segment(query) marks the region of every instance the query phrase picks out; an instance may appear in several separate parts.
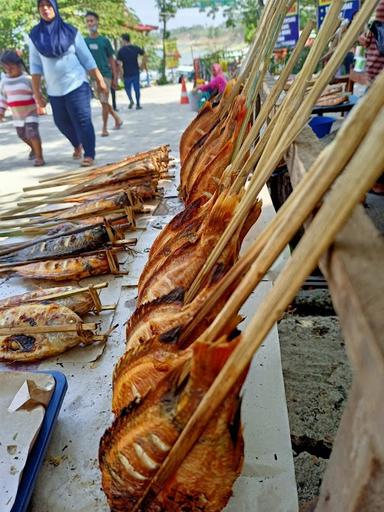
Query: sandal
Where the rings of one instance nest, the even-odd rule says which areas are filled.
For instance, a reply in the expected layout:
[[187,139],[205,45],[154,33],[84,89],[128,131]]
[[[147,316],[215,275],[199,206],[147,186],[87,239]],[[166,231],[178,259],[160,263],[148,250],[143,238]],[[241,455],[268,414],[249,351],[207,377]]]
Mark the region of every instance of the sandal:
[[82,148],[80,145],[77,149],[76,147],[75,149],[72,156],[74,160],[80,160],[82,157]]
[[109,136],[109,135],[108,131],[103,132],[105,131],[101,132],[101,137],[105,137]]
[[38,167],[43,166],[45,165],[45,161],[42,159],[35,159],[34,163],[34,167]]
[[90,157],[86,157],[82,160],[81,165],[81,167],[89,167],[93,165],[95,160]]

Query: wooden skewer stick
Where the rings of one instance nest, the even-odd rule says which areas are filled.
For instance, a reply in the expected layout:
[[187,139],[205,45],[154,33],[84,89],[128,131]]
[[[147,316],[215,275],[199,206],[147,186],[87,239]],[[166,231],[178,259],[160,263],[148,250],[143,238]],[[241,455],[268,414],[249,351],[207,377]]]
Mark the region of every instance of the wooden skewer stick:
[[[57,298],[61,298],[78,294],[90,291],[91,288],[95,290],[102,289],[108,287],[108,283],[106,282],[102,282],[102,283],[91,285],[93,286],[82,287],[72,288],[74,289],[63,292],[55,293],[43,297],[43,300],[49,300]],[[31,299],[31,303],[32,302],[34,302],[38,299]],[[25,302],[30,302],[30,301],[26,300]]]
[[[209,298],[181,335],[180,341],[187,340],[190,335],[202,319],[208,314],[215,303],[233,283],[239,282],[253,263],[258,269],[255,280],[242,283],[233,293],[221,311],[204,333],[200,340],[206,341],[218,337],[223,330],[230,316],[231,311],[240,309],[244,295],[241,290],[248,289],[250,293],[263,278],[277,257],[308,217],[345,166],[362,141],[379,110],[384,107],[384,73],[382,73],[373,84],[365,97],[350,114],[348,121],[343,124],[333,142],[323,150],[301,181],[278,211],[276,215],[245,253],[232,268],[213,291]],[[264,259],[258,258],[261,252],[266,247],[279,248],[279,251],[266,249]],[[343,151],[338,150],[343,147]]]
[[236,143],[232,158],[237,155],[244,140],[253,111],[255,102],[261,90],[264,79],[268,69],[272,52],[274,48],[288,9],[288,5],[283,2],[281,8],[276,11],[276,19],[270,26],[270,30],[267,30],[267,35],[265,40],[264,49],[259,52],[259,61],[255,58],[255,64],[251,74],[248,78],[244,88],[243,93],[247,98],[247,110]]
[[36,334],[45,333],[68,332],[76,332],[93,331],[98,328],[98,323],[72,323],[74,324],[54,325],[41,325],[33,326],[21,325],[17,327],[0,327],[0,336],[7,336],[17,334]]
[[[234,216],[208,258],[203,267],[187,292],[185,300],[189,302],[195,297],[202,283],[212,269],[218,258],[239,226],[244,220],[253,206],[259,193],[270,175],[276,167],[287,149],[305,124],[319,95],[341,63],[344,56],[356,39],[376,4],[376,0],[367,0],[356,15],[344,37],[330,59],[310,92],[301,104],[296,106],[298,110],[289,124],[281,134],[279,130],[280,138],[270,137],[261,158],[258,163],[250,186],[238,207]],[[335,6],[341,7],[340,1],[334,0],[323,24],[327,21],[328,16],[334,13]]]
[[259,21],[257,25],[257,29],[249,52],[241,69],[237,80],[223,106],[222,115],[224,115],[232,104],[234,100],[239,93],[243,85],[244,81],[248,76],[251,71],[255,54],[259,51],[260,45],[260,41],[264,34],[269,20],[273,16],[273,12],[276,6],[276,2],[271,1],[266,3]]
[[314,27],[314,21],[309,21],[302,32],[298,41],[288,61],[272,89],[265,102],[262,104],[261,109],[254,122],[251,129],[243,143],[240,151],[233,160],[233,168],[235,169],[240,168],[246,155],[252,144],[257,138],[261,128],[267,120],[279,97],[282,92],[293,69],[297,63],[308,39]]
[[[141,504],[149,493],[153,496],[158,494],[167,481],[177,470],[194,444],[202,434],[209,421],[230,392],[275,323],[281,316],[293,299],[308,275],[315,268],[320,257],[330,246],[363,194],[371,187],[381,173],[384,163],[384,148],[382,142],[384,138],[384,111],[382,108],[364,141],[320,209],[295,250],[290,260],[286,265],[245,331],[240,342],[231,355],[190,419],[163,464],[135,507],[134,512],[140,509]],[[258,272],[253,267],[249,273]],[[363,167],[365,172],[360,172]]]
[[[266,149],[266,145],[269,144],[268,151],[271,147],[275,147],[284,132],[289,129],[288,125],[292,120],[296,112],[300,108],[307,89],[308,80],[310,80],[334,30],[337,24],[338,16],[341,9],[342,3],[338,2],[333,2],[322,25],[319,33],[310,51],[300,72],[265,131],[260,138],[252,153],[248,158],[230,189],[231,194],[237,192],[242,188],[249,173],[253,170],[255,165],[263,153]],[[237,160],[232,168],[236,171],[244,161],[248,149],[246,145],[240,152]],[[259,131],[265,122],[270,111],[264,111],[263,116],[260,121],[256,118],[253,136]]]
[[102,172],[117,169],[119,165],[124,165],[145,159],[157,153],[161,154],[162,150],[163,152],[162,146],[143,152],[137,154],[132,156],[128,156],[124,159],[118,162],[114,163],[110,163],[100,167],[93,168],[90,170],[85,171],[81,169],[73,171],[65,171],[61,173],[57,173],[54,177],[41,179],[38,183],[45,183],[50,181],[54,181],[58,179],[58,177],[81,176],[85,177],[95,172],[102,173]]

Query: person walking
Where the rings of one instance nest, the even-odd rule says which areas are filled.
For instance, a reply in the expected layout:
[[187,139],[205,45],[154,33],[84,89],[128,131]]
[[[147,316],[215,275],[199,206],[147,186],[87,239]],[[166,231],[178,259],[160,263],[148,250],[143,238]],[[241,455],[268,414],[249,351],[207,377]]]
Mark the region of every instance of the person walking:
[[143,49],[130,43],[130,34],[122,34],[122,42],[123,46],[118,50],[117,59],[122,64],[123,70],[124,85],[130,103],[128,108],[132,109],[134,105],[132,94],[132,86],[134,90],[136,102],[136,109],[138,110],[142,109],[140,102],[140,71],[138,61],[138,56],[140,55],[144,56],[145,52]]
[[[384,69],[384,50],[383,46],[384,32],[384,0],[380,0],[377,6],[373,23],[369,27],[368,31],[360,35],[359,39],[359,43],[366,48],[366,70],[369,84],[371,84],[375,79]],[[373,186],[371,192],[384,197],[384,172]],[[381,38],[379,33],[381,30]]]
[[42,93],[41,86],[42,76],[44,76],[48,95],[51,105],[55,124],[61,132],[71,143],[74,149],[73,159],[81,159],[84,150],[81,166],[86,167],[93,165],[95,157],[95,134],[91,114],[91,92],[87,77],[87,72],[96,82],[100,93],[107,94],[108,90],[101,74],[83,38],[75,27],[64,22],[59,13],[59,9],[56,0],[38,0],[38,9],[40,16],[40,21],[30,32],[29,53],[30,70],[32,78],[32,84],[35,100],[39,107],[45,107],[46,101]]
[[113,109],[109,102],[109,94],[111,87],[116,88],[118,75],[117,70],[117,65],[114,56],[114,52],[111,44],[108,38],[99,34],[98,30],[99,20],[99,16],[96,12],[88,11],[85,16],[87,27],[89,31],[89,37],[85,38],[86,43],[92,54],[99,70],[103,77],[108,89],[108,94],[101,93],[97,96],[102,106],[103,129],[100,135],[105,137],[109,135],[107,127],[109,114],[115,121],[114,129],[120,129],[123,124],[123,122],[117,113]]
[[29,159],[34,161],[34,166],[36,167],[44,165],[41,140],[38,125],[39,121],[36,102],[33,97],[32,83],[30,78],[25,72],[25,67],[22,58],[14,51],[5,51],[0,57],[0,64],[4,68],[5,74],[0,83],[0,121],[3,120],[6,109],[9,107],[12,113],[13,121],[18,137],[26,143],[30,147]]

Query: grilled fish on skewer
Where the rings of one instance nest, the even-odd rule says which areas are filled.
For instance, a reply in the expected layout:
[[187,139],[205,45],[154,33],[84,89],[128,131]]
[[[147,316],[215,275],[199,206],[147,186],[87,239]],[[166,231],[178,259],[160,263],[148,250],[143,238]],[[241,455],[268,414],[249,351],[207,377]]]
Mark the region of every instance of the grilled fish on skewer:
[[238,113],[237,106],[238,102],[243,110],[243,100],[240,96],[232,107],[230,112],[226,112],[214,127],[196,142],[189,152],[185,159],[180,170],[180,189],[182,197],[185,198],[187,195],[191,185],[190,180],[192,179],[194,170],[198,168],[203,168],[216,156],[220,149],[231,137],[234,127],[233,123]]
[[[228,342],[223,337],[219,343],[213,345],[197,343],[193,348],[192,365],[189,377],[185,379],[184,374],[189,371],[189,361],[183,362],[173,371],[173,375],[160,383],[155,392],[148,397],[139,405],[125,409],[106,432],[101,440],[99,458],[102,475],[102,484],[112,510],[119,512],[131,510],[140,498],[218,373],[236,345],[236,341]],[[200,440],[187,457],[166,488],[172,495],[177,492],[178,504],[173,508],[159,508],[156,499],[152,502],[147,502],[142,509],[148,511],[182,511],[184,506],[189,505],[191,510],[199,510],[213,512],[219,511],[229,498],[233,482],[238,475],[242,464],[242,451],[241,428],[235,428],[235,439],[231,438],[231,425],[238,409],[238,396],[242,380],[224,402],[208,425]],[[200,451],[203,440],[209,441],[206,446],[209,450],[205,456],[210,458],[210,467],[215,469],[215,475],[207,475],[208,481],[200,493],[196,480],[184,481],[184,469],[188,474],[191,469],[199,475],[201,468],[197,455],[202,456]],[[216,494],[216,499],[210,504],[209,496],[204,497],[205,493]],[[167,495],[159,495],[159,500],[167,499]],[[222,489],[216,488],[221,479]]]
[[198,233],[203,221],[209,214],[215,202],[215,196],[208,200],[206,197],[201,197],[174,217],[171,221],[161,232],[155,240],[150,250],[148,260],[140,277],[138,285],[139,290],[144,289],[146,284],[159,269],[161,269],[167,258],[174,254],[182,246],[188,242],[193,243],[198,240]]
[[[234,215],[235,209],[240,200],[240,195],[226,197],[223,193],[216,201],[210,213],[201,225],[197,237],[192,241],[187,241],[164,261],[162,267],[153,274],[149,280],[139,286],[138,295],[138,301],[139,305],[165,295],[175,288],[181,287],[187,290],[205,262],[212,249],[216,244],[228,224]],[[233,237],[221,256],[219,262],[225,266],[235,261],[242,241],[247,231],[259,216],[262,205],[258,203],[249,215],[248,219]],[[150,273],[150,264],[147,269]]]
[[[128,349],[120,359],[114,370],[113,377],[113,390],[112,409],[115,414],[119,414],[123,408],[127,407],[134,401],[140,401],[154,391],[163,379],[168,379],[170,373],[178,362],[179,358],[185,358],[188,353],[187,347],[192,344],[207,327],[222,308],[228,295],[217,302],[214,309],[197,325],[187,339],[180,342],[179,338],[183,331],[189,324],[206,298],[207,293],[204,294],[172,315],[167,315],[164,310],[155,310],[151,318],[150,324],[145,333],[140,332],[146,336],[142,343],[128,343]],[[228,335],[236,331],[237,326],[241,320],[241,316],[235,315],[227,324],[225,331]]]
[[75,280],[79,280],[94,275],[100,275],[109,273],[110,269],[107,256],[105,252],[100,252],[99,254],[87,256],[81,256],[59,260],[50,260],[42,262],[33,263],[21,266],[15,268],[15,271],[20,275],[27,278],[52,280],[56,281]]
[[75,234],[67,235],[63,234],[62,236],[49,240],[41,242],[20,250],[0,259],[1,262],[11,263],[35,260],[43,258],[47,258],[57,256],[63,256],[81,253],[98,249],[106,245],[109,240],[108,232],[105,226],[96,226]]
[[46,298],[52,295],[56,295],[77,289],[79,287],[67,286],[60,287],[41,289],[19,295],[13,296],[0,300],[0,316],[1,314],[1,310],[7,308],[29,303],[54,303],[68,308],[77,314],[82,316],[91,311],[94,307],[94,302],[91,295],[88,290],[71,295],[70,295],[48,299]]
[[60,332],[38,333],[23,332],[23,328],[62,325],[70,324],[81,325],[81,318],[68,308],[54,304],[29,304],[8,308],[0,312],[0,328],[16,328],[21,330],[18,334],[0,335],[0,361],[17,361],[21,362],[32,361],[58,355],[78,345],[92,343],[93,332],[84,330],[81,334],[77,332]]
[[188,154],[196,143],[213,129],[221,116],[228,97],[232,90],[233,82],[229,82],[227,85],[223,95],[214,97],[209,101],[205,102],[197,115],[184,131],[181,137],[179,146],[181,163],[183,164]]
[[[183,170],[182,193],[187,205],[191,199],[189,195],[194,185],[199,183],[200,177],[205,175],[212,161],[220,154],[227,143],[231,140],[234,145],[242,125],[246,114],[245,103],[245,97],[239,96],[236,100],[228,116],[210,135],[204,144],[203,148],[193,165],[188,168]],[[204,192],[204,188],[199,188],[200,193],[192,197],[196,197]],[[227,165],[222,164],[220,175],[224,170]],[[229,163],[227,158],[225,164]]]
[[137,201],[133,194],[128,195],[126,192],[117,192],[119,193],[112,194],[104,198],[97,200],[87,201],[80,205],[67,209],[63,212],[58,214],[47,216],[57,219],[73,219],[81,217],[88,217],[99,212],[108,212],[137,204]]

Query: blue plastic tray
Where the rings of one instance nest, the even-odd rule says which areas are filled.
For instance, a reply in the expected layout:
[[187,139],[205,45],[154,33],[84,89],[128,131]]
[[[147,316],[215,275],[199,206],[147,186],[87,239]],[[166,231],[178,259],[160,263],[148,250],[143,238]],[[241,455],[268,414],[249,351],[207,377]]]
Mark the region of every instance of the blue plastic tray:
[[53,430],[60,409],[68,386],[66,376],[60,372],[54,371],[35,372],[38,373],[46,373],[54,377],[56,385],[50,401],[46,410],[42,425],[37,438],[29,455],[27,461],[19,487],[17,496],[11,512],[26,512],[28,507],[38,474],[40,468],[43,462],[44,458]]

